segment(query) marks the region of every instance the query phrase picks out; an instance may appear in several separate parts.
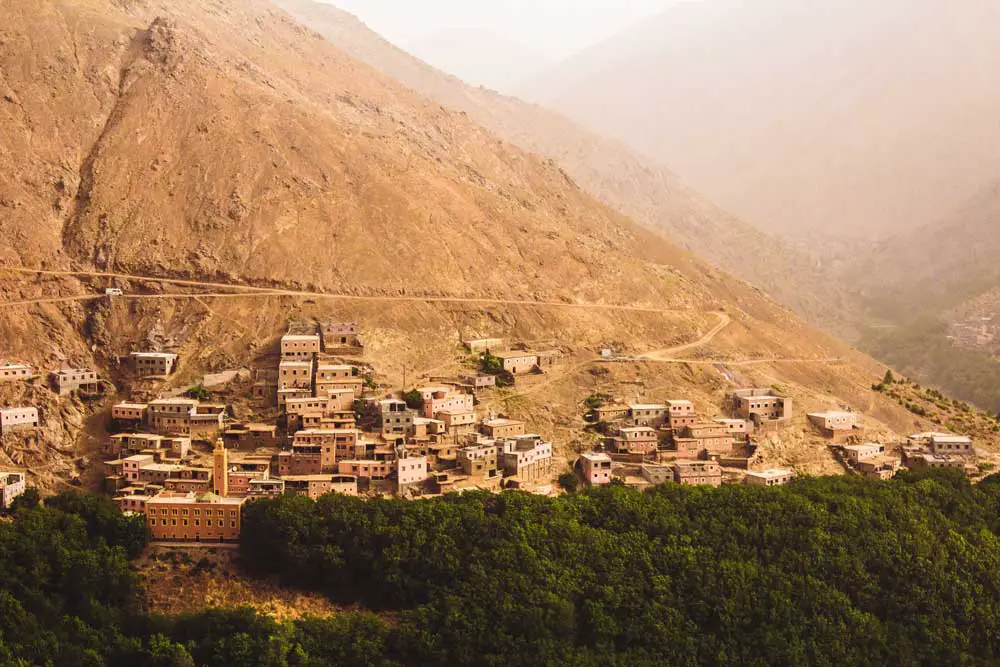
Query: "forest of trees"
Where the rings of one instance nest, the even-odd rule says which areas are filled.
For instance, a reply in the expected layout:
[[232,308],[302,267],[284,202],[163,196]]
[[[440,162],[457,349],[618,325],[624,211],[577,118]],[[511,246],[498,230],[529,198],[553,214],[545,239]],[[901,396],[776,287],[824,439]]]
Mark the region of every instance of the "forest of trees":
[[914,665],[993,664],[1000,653],[1000,476],[973,486],[959,474],[943,471],[902,475],[889,483],[842,477],[803,479],[783,488],[689,488],[671,484],[641,492],[618,486],[548,498],[513,492],[497,495],[473,493],[426,501],[366,500],[331,495],[314,502],[301,496],[253,502],[245,508],[242,558],[253,573],[283,577],[286,582],[371,611],[279,623],[245,608],[166,618],[147,615],[130,561],[144,543],[143,522],[118,515],[105,500],[74,493],[18,508],[13,522],[0,524],[0,665],[306,666],[335,665]]

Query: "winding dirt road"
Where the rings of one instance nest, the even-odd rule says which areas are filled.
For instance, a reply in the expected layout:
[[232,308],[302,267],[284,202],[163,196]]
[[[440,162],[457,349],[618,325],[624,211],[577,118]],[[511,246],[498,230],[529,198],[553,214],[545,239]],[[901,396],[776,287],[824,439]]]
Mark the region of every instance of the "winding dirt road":
[[713,313],[719,320],[718,324],[707,333],[696,341],[666,349],[649,352],[638,357],[638,361],[651,361],[672,362],[676,361],[675,355],[694,349],[702,347],[711,342],[724,330],[730,325],[732,321],[730,316],[724,312],[715,312]]

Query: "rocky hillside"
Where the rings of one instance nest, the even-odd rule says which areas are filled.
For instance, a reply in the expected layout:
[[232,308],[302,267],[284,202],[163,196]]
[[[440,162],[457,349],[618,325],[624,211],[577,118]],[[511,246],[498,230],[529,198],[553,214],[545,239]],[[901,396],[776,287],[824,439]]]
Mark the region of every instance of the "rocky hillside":
[[586,130],[563,116],[533,104],[480,87],[471,86],[427,64],[383,39],[352,15],[326,3],[313,0],[276,0],[277,4],[345,52],[449,108],[466,113],[470,119],[514,145],[554,160],[574,181],[602,202],[729,272],[763,288],[780,301],[832,330],[840,325],[839,311],[832,317],[830,304],[844,299],[823,276],[823,268],[807,260],[807,256],[762,233],[711,203],[659,164],[628,149],[623,144]]
[[[367,356],[386,386],[398,386],[402,368],[411,379],[460,370],[455,355],[460,334],[474,332],[563,349],[572,361],[545,385],[512,397],[510,411],[528,415],[565,447],[578,403],[604,375],[593,364],[598,349],[607,345],[633,355],[656,351],[659,362],[619,375],[623,394],[692,394],[716,402],[734,382],[786,386],[803,406],[877,408],[867,381],[885,369],[804,324],[757,289],[712,267],[591,198],[555,163],[522,150],[475,124],[469,114],[443,107],[346,54],[266,0],[45,0],[31,4],[0,0],[6,21],[0,30],[0,168],[9,176],[0,185],[2,252],[0,291],[0,355],[51,369],[62,363],[95,366],[126,394],[133,388],[120,372],[116,358],[138,348],[177,351],[182,365],[166,389],[184,389],[207,372],[243,368],[271,347],[290,319],[335,318],[362,322],[369,340]],[[89,418],[100,406],[71,406],[45,395],[44,443],[4,442],[31,469],[63,456],[88,457],[102,441]],[[878,417],[885,425],[910,418],[890,406]],[[94,298],[112,283],[125,289],[125,297]]]

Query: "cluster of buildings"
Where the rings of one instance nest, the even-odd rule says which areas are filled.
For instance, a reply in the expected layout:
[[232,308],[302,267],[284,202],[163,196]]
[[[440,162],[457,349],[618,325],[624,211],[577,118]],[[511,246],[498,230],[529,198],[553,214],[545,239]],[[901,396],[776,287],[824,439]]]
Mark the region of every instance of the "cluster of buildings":
[[[758,407],[754,402],[735,402],[734,417],[707,419],[701,416],[692,401],[680,399],[658,403],[608,404],[594,409],[596,419],[607,426],[611,433],[604,443],[606,449],[613,458],[630,462],[654,462],[681,457],[694,460],[721,459],[726,460],[743,459],[745,463],[734,466],[747,468],[754,449],[751,436],[762,423],[787,419],[790,414],[790,404],[785,404],[779,409]],[[779,397],[769,397],[768,402],[787,400]]]
[[[96,394],[100,389],[100,382],[97,372],[89,369],[59,369],[49,373],[50,388],[62,398],[77,392]],[[0,436],[6,435],[20,431],[26,431],[38,428],[40,424],[39,410],[36,406],[24,405],[0,406]],[[5,363],[0,366],[0,383],[21,382],[32,381],[39,377],[39,373],[28,364],[18,363]]]
[[887,455],[885,445],[877,443],[866,443],[860,444],[846,445],[842,447],[842,452],[848,466],[858,473],[867,478],[884,480],[891,479],[901,467],[901,458]]
[[[241,505],[249,499],[295,493],[317,498],[325,493],[423,495],[471,489],[529,488],[544,486],[552,477],[553,443],[528,431],[524,422],[488,415],[481,419],[475,409],[479,383],[458,382],[417,388],[402,396],[372,396],[361,367],[344,363],[333,355],[363,350],[363,338],[355,324],[319,324],[315,330],[294,326],[280,340],[280,357],[273,372],[255,375],[253,395],[276,407],[280,415],[275,424],[232,423],[227,406],[205,403],[189,397],[118,403],[111,410],[112,435],[104,447],[107,485],[121,510],[145,514],[153,539],[211,541],[239,539]],[[211,462],[205,461],[197,443],[214,443]]]
[[934,468],[952,468],[962,470],[968,475],[973,476],[979,472],[976,463],[977,455],[972,440],[966,436],[936,432],[928,432],[910,435],[902,448],[902,461],[909,468],[929,467]]
[[616,477],[628,483],[630,470],[637,470],[642,477],[635,485],[656,484],[671,480],[680,484],[720,486],[723,480],[723,468],[737,468],[745,471],[745,483],[771,486],[788,483],[795,475],[789,470],[751,471],[756,458],[756,446],[752,437],[755,432],[790,420],[792,412],[792,401],[769,389],[746,389],[733,392],[727,400],[731,417],[707,419],[701,416],[692,402],[684,399],[670,400],[660,403],[606,404],[594,409],[594,417],[612,433],[603,442],[605,452],[590,452],[581,456],[576,465],[577,472],[588,485],[608,484]]

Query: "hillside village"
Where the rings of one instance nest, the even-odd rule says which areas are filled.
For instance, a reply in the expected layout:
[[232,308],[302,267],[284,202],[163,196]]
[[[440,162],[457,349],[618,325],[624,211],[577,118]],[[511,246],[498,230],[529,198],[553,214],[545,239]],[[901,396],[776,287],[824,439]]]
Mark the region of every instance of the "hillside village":
[[[517,392],[540,390],[566,370],[568,354],[559,349],[536,350],[495,337],[463,339],[466,373],[400,386],[380,385],[365,352],[365,331],[355,322],[291,322],[273,350],[261,352],[237,393],[221,401],[202,385],[167,390],[184,359],[174,352],[137,350],[117,360],[132,393],[113,402],[107,414],[99,486],[123,512],[144,514],[153,540],[221,543],[239,540],[242,504],[255,499],[298,493],[314,499],[328,493],[420,499],[465,491],[519,489],[548,496],[579,487],[621,484],[637,488],[670,482],[686,485],[742,484],[772,486],[790,483],[798,472],[792,467],[773,467],[762,453],[761,444],[792,429],[795,401],[772,387],[732,388],[719,405],[699,405],[683,395],[661,401],[626,400],[607,393],[592,394],[581,405],[582,428],[573,441],[579,452],[527,420],[502,411],[503,398]],[[833,408],[803,415],[809,431],[846,473],[887,480],[903,467],[956,467],[973,478],[986,470],[970,437],[946,432],[927,432],[887,440],[883,431],[868,433],[863,413]],[[60,368],[44,374],[23,363],[0,365],[0,383],[40,384],[58,400],[101,397],[111,385],[92,369]],[[42,414],[36,405],[0,406],[0,436],[7,442],[28,436],[58,414]],[[29,486],[30,469],[0,471],[0,487],[5,508]],[[625,359],[608,348],[597,351],[592,364],[607,367]],[[69,483],[84,484],[77,472]]]

